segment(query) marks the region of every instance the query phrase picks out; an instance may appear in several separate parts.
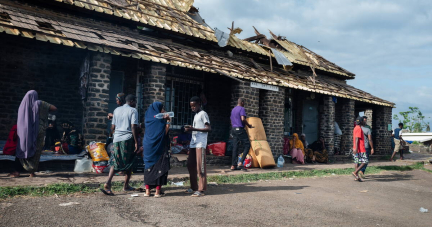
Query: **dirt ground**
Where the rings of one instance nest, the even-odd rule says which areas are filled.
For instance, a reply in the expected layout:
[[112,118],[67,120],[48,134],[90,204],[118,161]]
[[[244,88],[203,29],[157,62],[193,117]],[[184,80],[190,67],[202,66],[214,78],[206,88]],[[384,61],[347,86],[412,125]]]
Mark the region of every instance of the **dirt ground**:
[[[138,197],[131,197],[131,193],[118,194],[112,197],[105,196],[100,193],[82,196],[30,198],[16,198],[0,202],[0,226],[432,226],[432,174],[424,171],[416,170],[405,172],[383,172],[378,175],[369,175],[365,182],[355,182],[351,176],[334,176],[322,178],[311,178],[289,179],[277,181],[263,181],[249,184],[215,185],[210,186],[206,196],[199,198],[193,198],[183,193],[184,188],[173,188],[166,191],[167,196],[162,198],[144,198],[141,193]],[[59,206],[60,203],[76,202],[80,203],[68,206]],[[420,206],[429,209],[429,213],[420,213]]]
[[[100,174],[90,173],[81,174],[72,172],[53,172],[49,173],[43,172],[39,172],[37,178],[29,178],[27,173],[22,173],[22,177],[18,178],[13,178],[7,177],[7,173],[0,173],[0,186],[22,186],[26,185],[41,186],[57,183],[75,183],[73,184],[86,183],[90,184],[97,183],[104,183],[107,179],[107,173]],[[250,169],[246,172],[240,171],[235,171],[233,172],[229,170],[230,166],[207,166],[207,175],[225,175],[227,176],[239,174],[249,174],[275,172],[288,171],[316,170],[327,169],[337,169],[352,168],[354,164],[350,161],[347,163],[317,164],[295,165],[286,163],[283,168],[262,169],[258,168],[254,168]],[[395,162],[390,162],[386,160],[375,160],[371,161],[370,166],[399,166],[410,165],[417,162],[432,159],[432,155],[428,154],[408,154],[405,161],[398,160]],[[189,177],[188,171],[186,167],[174,167],[169,172],[169,180],[176,181]],[[143,172],[132,174],[132,181],[143,181]],[[113,181],[124,181],[124,176],[115,176]]]

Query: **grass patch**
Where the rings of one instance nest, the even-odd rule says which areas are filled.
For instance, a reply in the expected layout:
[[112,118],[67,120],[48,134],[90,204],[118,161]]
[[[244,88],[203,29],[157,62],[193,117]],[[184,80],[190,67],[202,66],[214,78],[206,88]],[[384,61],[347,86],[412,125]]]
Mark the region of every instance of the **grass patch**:
[[[255,182],[263,180],[280,180],[286,178],[292,178],[321,177],[335,175],[349,175],[355,170],[352,168],[348,168],[344,169],[334,169],[312,170],[277,172],[259,173],[255,174],[225,175],[220,175],[208,176],[208,181],[220,184],[230,184]],[[91,193],[98,192],[98,188],[102,188],[104,184],[76,184],[60,183],[40,187],[38,186],[26,186],[4,187],[0,187],[0,200],[20,196],[42,196],[65,195],[80,193]],[[383,171],[400,171],[423,170],[432,173],[432,171],[425,168],[422,162],[404,166],[370,166],[367,170],[367,174],[377,174]],[[121,191],[123,188],[123,182],[113,182],[112,187],[113,191]],[[129,183],[133,187],[138,188],[142,185],[143,181],[133,181]],[[171,187],[171,182],[168,182],[168,184],[165,188]],[[186,181],[184,186],[188,186],[190,182]]]
[[[354,170],[354,168],[348,168],[344,169],[335,169],[313,170],[295,171],[279,172],[275,172],[252,174],[231,175],[227,176],[223,175],[215,176],[208,176],[208,181],[213,182],[220,184],[226,184],[243,183],[254,182],[262,180],[278,180],[286,178],[291,178],[298,177],[296,178],[315,177],[322,177],[332,175],[350,175]],[[416,164],[405,166],[371,166],[367,168],[367,174],[377,174],[383,171],[409,171],[417,169],[424,169],[423,163],[414,163]]]

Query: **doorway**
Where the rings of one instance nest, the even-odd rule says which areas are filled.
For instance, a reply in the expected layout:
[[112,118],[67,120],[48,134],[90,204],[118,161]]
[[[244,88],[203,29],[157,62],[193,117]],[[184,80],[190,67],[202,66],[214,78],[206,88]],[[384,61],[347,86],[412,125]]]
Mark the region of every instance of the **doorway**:
[[307,139],[308,144],[311,144],[318,139],[319,131],[319,118],[318,120],[319,113],[318,108],[319,104],[317,99],[313,99],[315,100],[304,100],[303,103],[303,109],[302,113],[303,121],[303,132],[306,136],[306,141]]
[[[113,113],[116,108],[117,108],[116,97],[118,93],[122,93],[123,91],[124,76],[124,72],[118,71],[112,71],[110,77],[109,99],[108,104],[108,113]],[[107,125],[108,127],[108,131],[110,131],[111,125],[111,121],[109,121]]]

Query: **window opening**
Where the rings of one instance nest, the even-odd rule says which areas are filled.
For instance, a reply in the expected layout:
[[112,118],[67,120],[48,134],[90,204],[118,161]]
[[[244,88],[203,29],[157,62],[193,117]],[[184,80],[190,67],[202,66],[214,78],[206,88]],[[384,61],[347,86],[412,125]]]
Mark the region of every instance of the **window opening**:
[[190,98],[198,94],[202,87],[202,83],[192,80],[182,79],[167,77],[166,85],[165,108],[166,112],[174,112],[175,116],[172,120],[171,128],[175,129],[179,129],[185,125],[192,125],[193,117],[194,116],[190,108]]

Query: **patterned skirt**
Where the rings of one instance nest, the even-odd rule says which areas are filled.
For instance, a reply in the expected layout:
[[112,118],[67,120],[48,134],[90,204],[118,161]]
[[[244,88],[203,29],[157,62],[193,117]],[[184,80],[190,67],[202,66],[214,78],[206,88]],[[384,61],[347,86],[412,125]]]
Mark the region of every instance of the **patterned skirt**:
[[328,163],[328,153],[326,149],[321,152],[317,151],[314,152],[314,153],[316,161],[320,163]]
[[132,138],[127,140],[113,143],[113,151],[111,154],[110,162],[110,166],[113,166],[115,171],[126,171],[131,170],[132,167],[134,163],[136,154],[135,151],[135,143],[134,138]]

